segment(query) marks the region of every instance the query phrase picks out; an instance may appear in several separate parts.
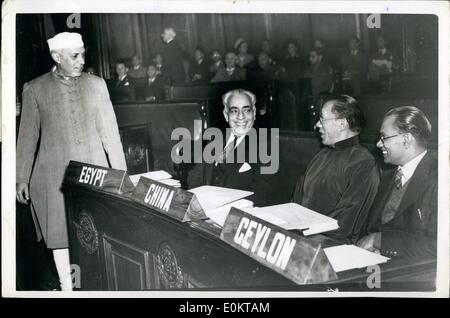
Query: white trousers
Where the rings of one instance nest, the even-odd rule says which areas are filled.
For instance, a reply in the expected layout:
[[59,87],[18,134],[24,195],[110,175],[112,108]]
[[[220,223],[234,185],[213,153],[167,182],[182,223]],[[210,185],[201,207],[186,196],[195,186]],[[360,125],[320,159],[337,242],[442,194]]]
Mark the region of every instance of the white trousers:
[[63,291],[72,291],[72,281],[70,263],[69,252],[68,248],[64,249],[53,249],[53,255],[55,263],[59,278],[61,289]]

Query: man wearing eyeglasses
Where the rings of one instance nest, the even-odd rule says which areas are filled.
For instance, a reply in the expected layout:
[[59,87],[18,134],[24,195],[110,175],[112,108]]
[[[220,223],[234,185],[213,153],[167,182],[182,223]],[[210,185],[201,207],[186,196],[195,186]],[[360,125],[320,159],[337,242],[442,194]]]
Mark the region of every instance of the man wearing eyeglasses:
[[[205,182],[210,185],[251,191],[255,194],[249,198],[256,204],[261,206],[269,204],[271,199],[270,196],[271,190],[268,179],[270,177],[261,173],[261,164],[259,160],[259,141],[268,142],[260,139],[261,135],[253,128],[256,115],[256,98],[254,94],[249,91],[241,89],[235,89],[226,93],[222,99],[224,107],[223,113],[224,117],[230,128],[225,138],[223,151],[214,163],[207,165],[205,171]],[[256,160],[251,159],[254,154]]]
[[[359,143],[359,135],[365,123],[363,115],[355,99],[347,95],[342,95],[325,102],[322,108],[320,119],[316,124],[321,136],[324,148],[314,157],[308,165],[305,175],[298,181],[294,194],[293,201],[315,211],[338,220],[339,230],[324,233],[327,239],[340,244],[355,243],[362,234],[366,224],[369,209],[375,197],[379,181],[379,174],[375,159],[369,151]],[[322,242],[331,242],[326,240]]]
[[398,167],[385,172],[382,178],[377,196],[370,213],[368,227],[368,234],[358,241],[358,246],[391,257],[436,256],[437,220],[437,157],[434,152],[427,150],[427,144],[431,131],[431,126],[427,118],[421,110],[411,106],[405,106],[392,109],[385,116],[380,131],[381,137],[376,146],[382,151],[385,163],[393,165]]

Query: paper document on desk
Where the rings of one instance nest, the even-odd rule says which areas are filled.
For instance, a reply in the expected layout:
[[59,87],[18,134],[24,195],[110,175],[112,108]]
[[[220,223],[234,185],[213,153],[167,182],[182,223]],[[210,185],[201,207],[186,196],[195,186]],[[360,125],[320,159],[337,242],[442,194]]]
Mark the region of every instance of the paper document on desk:
[[144,173],[131,175],[129,176],[135,187],[139,181],[140,177],[143,177],[157,181],[168,185],[176,187],[180,187],[180,183],[179,180],[174,179],[173,180],[171,175],[167,172],[163,170],[160,170],[156,171],[152,171]]
[[213,222],[222,227],[224,226],[227,217],[230,211],[231,207],[234,207],[243,210],[246,208],[252,207],[253,206],[253,202],[249,200],[245,199],[241,199],[225,205],[224,205],[214,209],[206,210],[205,211],[206,216],[212,220]]
[[240,190],[221,187],[213,186],[203,186],[187,190],[195,194],[200,204],[205,212],[209,210],[215,209],[222,206],[249,196],[253,194],[253,192]]
[[387,262],[390,258],[381,255],[376,253],[371,252],[353,245],[342,245],[326,248],[323,249],[327,257],[335,272],[339,272],[357,268],[363,268],[369,266],[383,263]]
[[245,212],[249,213],[268,222],[276,225],[288,230],[295,230],[293,229],[301,230],[305,236],[316,234],[337,229],[339,228],[337,220],[311,210],[295,203],[287,203],[283,204],[270,206],[260,208],[246,209]]

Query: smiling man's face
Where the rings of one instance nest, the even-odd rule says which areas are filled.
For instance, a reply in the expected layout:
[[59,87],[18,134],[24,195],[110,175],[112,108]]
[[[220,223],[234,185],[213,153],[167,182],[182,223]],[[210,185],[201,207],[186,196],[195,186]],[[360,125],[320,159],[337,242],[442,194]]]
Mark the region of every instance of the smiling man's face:
[[245,94],[233,94],[228,100],[228,104],[226,109],[224,111],[225,120],[228,122],[233,134],[238,137],[246,135],[250,130],[253,126],[255,118],[255,110],[250,98]]
[[404,149],[404,134],[401,133],[396,126],[395,123],[396,118],[393,116],[387,116],[383,121],[382,125],[380,129],[380,136],[386,139],[383,142],[381,139],[377,142],[377,146],[382,152],[385,163],[396,165],[401,165],[404,161],[405,152]]

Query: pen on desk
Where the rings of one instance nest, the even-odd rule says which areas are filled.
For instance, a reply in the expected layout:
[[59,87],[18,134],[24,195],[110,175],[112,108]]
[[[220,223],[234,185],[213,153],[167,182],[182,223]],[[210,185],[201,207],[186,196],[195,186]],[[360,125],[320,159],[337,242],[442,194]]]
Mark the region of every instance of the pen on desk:
[[422,220],[422,216],[421,211],[420,209],[417,210],[419,215],[420,220]]

